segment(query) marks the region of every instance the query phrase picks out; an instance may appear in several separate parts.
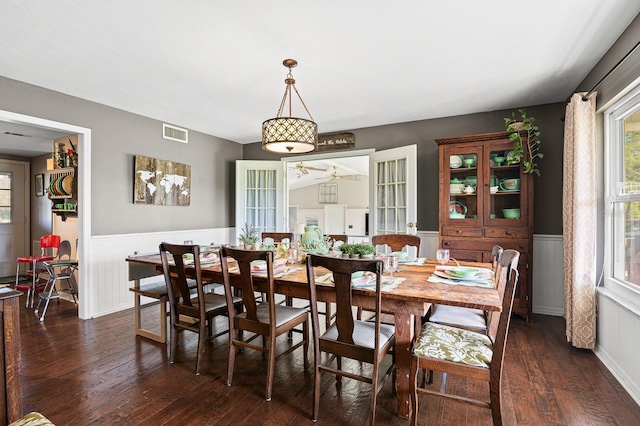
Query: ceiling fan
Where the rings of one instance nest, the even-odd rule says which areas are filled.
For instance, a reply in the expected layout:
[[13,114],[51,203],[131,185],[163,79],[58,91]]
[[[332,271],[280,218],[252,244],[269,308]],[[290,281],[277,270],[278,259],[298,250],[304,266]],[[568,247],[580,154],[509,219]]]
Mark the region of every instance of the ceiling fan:
[[[336,166],[333,166],[334,171],[328,176],[328,180],[341,179],[356,180],[360,180],[360,175],[341,175],[337,173],[337,169]],[[327,179],[327,176],[320,178],[316,178],[316,180],[323,179]]]
[[300,163],[296,163],[295,167],[289,167],[289,170],[295,170],[299,171],[298,178],[302,176],[303,175],[309,174],[309,171],[327,171],[327,169],[325,169],[314,167],[304,165],[302,162],[298,162]]

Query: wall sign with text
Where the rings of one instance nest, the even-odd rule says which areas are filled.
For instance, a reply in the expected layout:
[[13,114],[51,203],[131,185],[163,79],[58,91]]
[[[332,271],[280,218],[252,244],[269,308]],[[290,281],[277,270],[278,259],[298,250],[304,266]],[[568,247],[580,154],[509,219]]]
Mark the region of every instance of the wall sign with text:
[[317,151],[328,151],[332,150],[353,149],[355,146],[355,137],[353,133],[339,133],[320,135],[318,137]]

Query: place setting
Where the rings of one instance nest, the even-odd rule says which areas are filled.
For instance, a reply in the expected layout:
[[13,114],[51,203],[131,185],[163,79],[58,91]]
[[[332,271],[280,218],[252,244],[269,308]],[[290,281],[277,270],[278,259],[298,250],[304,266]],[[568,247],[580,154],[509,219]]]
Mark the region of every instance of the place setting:
[[[461,266],[456,259],[450,257],[449,249],[438,249],[436,253],[436,259],[441,265],[436,267],[433,274],[426,280],[429,282],[478,287],[494,288],[493,277],[493,273],[490,269],[478,267]],[[446,265],[452,259],[457,265]]]

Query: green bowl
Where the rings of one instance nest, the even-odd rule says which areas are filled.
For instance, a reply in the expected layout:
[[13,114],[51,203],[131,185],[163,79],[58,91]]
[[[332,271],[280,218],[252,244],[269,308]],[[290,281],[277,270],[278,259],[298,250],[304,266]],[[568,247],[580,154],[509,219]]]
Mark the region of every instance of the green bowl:
[[478,269],[473,267],[467,267],[459,266],[447,270],[446,272],[450,275],[457,277],[470,277],[477,274],[478,273]]
[[516,208],[512,209],[504,209],[502,210],[503,214],[503,217],[509,219],[519,219],[520,217],[520,210],[519,208]]
[[396,257],[400,260],[406,260],[408,257],[408,253],[406,252],[402,252],[392,252],[391,255]]

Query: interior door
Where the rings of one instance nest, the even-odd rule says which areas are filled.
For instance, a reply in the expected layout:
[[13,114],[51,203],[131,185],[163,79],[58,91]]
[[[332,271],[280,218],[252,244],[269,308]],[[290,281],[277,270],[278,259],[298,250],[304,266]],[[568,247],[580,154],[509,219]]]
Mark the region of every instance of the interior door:
[[324,225],[323,232],[326,234],[346,234],[346,216],[347,206],[344,204],[324,204]]
[[28,164],[17,162],[0,161],[0,276],[4,277],[15,274],[16,257],[30,254],[28,239],[29,231],[27,224],[31,193],[28,180]]
[[279,161],[263,161],[237,160],[236,165],[236,237],[239,237],[243,227],[247,224],[257,228],[259,234],[266,231],[271,232],[286,232],[288,228],[286,201],[286,184],[283,163]]
[[370,189],[370,210],[369,225],[370,235],[402,233],[417,234],[417,145],[407,146],[374,152],[369,155]]

